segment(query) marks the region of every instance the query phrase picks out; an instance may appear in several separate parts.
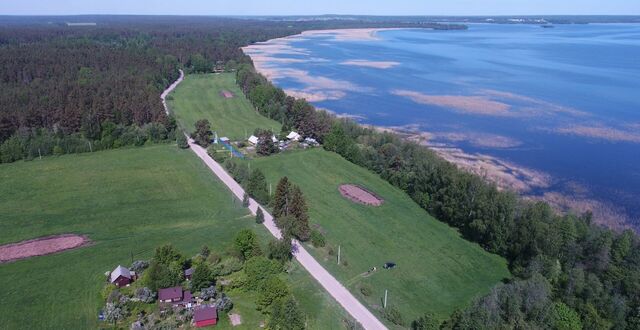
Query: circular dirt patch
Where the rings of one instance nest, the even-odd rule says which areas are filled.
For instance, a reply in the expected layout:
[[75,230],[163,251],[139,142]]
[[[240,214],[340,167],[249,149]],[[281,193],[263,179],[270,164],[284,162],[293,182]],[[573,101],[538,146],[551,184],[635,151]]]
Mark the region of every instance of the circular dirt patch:
[[375,206],[379,206],[385,201],[375,194],[369,191],[362,187],[356,185],[350,184],[344,184],[339,187],[339,190],[342,196],[350,200],[355,203],[366,205]]
[[43,237],[0,246],[0,263],[4,263],[32,257],[46,255],[87,245],[91,241],[87,238],[89,237],[72,234],[66,234],[62,235],[59,235]]

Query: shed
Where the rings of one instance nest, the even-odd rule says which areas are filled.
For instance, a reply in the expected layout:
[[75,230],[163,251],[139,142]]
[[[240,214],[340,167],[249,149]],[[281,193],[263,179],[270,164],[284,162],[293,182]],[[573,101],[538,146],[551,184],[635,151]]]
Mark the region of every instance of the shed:
[[292,131],[287,135],[287,139],[298,141],[300,140],[301,136],[296,132]]
[[184,275],[186,280],[191,280],[191,278],[194,272],[194,270],[193,268],[189,268],[184,271]]
[[257,137],[253,135],[250,138],[249,136],[248,142],[254,145],[258,144],[258,137]]
[[273,143],[277,143],[279,141],[274,134],[272,137],[272,141]]
[[204,327],[217,324],[217,317],[218,319],[216,307],[211,305],[204,305],[195,309],[193,319],[196,327]]
[[122,287],[127,285],[133,282],[133,277],[129,269],[120,265],[118,265],[110,274],[109,278],[109,282],[118,286],[118,287]]

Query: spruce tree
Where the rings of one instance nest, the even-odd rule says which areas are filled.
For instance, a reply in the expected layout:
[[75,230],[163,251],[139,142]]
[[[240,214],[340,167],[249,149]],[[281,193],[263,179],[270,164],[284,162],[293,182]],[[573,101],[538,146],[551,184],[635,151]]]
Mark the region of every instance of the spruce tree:
[[293,233],[299,240],[303,241],[307,241],[310,236],[309,220],[308,213],[308,208],[303,194],[301,190],[298,186],[294,186],[291,190],[291,205],[289,209],[289,213],[296,221],[293,229]]
[[262,172],[258,168],[257,170],[252,171],[249,177],[247,185],[246,190],[249,195],[254,198],[259,202],[265,204],[269,202],[269,194],[268,192],[266,178]]
[[261,208],[258,208],[256,214],[256,222],[257,224],[261,224],[264,223],[264,214]]
[[249,195],[245,192],[243,196],[242,205],[244,207],[248,207],[250,203],[249,199]]
[[277,218],[288,214],[288,209],[289,205],[290,197],[291,184],[289,182],[287,176],[281,178],[277,186],[274,198],[273,207],[273,216]]

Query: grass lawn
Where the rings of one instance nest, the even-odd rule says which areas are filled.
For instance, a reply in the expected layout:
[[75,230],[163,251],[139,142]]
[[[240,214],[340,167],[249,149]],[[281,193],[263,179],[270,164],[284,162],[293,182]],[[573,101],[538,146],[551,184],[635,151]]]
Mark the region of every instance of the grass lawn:
[[[159,244],[171,243],[188,256],[194,255],[204,243],[214,251],[227,247],[241,228],[254,228],[266,242],[268,235],[240,205],[239,201],[232,202],[231,194],[190,151],[166,144],[147,147],[52,157],[37,161],[0,164],[0,245],[51,234],[75,233],[88,235],[94,243],[87,247],[0,265],[0,280],[6,285],[0,304],[0,328],[13,329],[78,329],[97,328],[97,311],[103,306],[99,294],[104,282],[104,273],[119,264],[130,265],[132,252],[135,259],[148,259]],[[294,271],[288,276],[312,324],[326,324],[330,327],[337,327],[342,317],[330,318],[345,312],[324,293],[319,291],[317,284],[294,264]],[[255,328],[262,316],[249,308],[253,302],[231,294],[247,324],[245,328]],[[225,316],[220,328],[225,328],[228,321]]]
[[[256,128],[271,129],[278,133],[282,125],[257,113],[238,87],[235,82],[235,73],[223,73],[221,74],[198,74],[186,76],[184,80],[171,95],[173,99],[168,101],[169,106],[180,124],[187,132],[192,132],[196,121],[200,119],[208,119],[212,127],[212,131],[216,131],[220,137],[226,136],[233,140],[243,140],[249,137]],[[231,98],[226,98],[220,94],[224,90],[232,92],[235,96]]]
[[[504,259],[486,252],[480,247],[461,238],[457,231],[438,221],[429,215],[400,190],[395,188],[374,174],[345,160],[337,155],[320,149],[293,152],[252,160],[252,168],[259,168],[265,172],[268,180],[275,187],[281,176],[288,176],[291,181],[301,187],[307,198],[312,224],[318,224],[324,232],[329,246],[336,250],[341,244],[342,258],[348,264],[338,266],[335,255],[329,255],[328,248],[321,249],[309,248],[312,254],[333,274],[358,297],[374,310],[381,306],[385,288],[389,293],[388,305],[399,309],[407,323],[426,312],[431,312],[444,319],[456,309],[464,306],[474,297],[488,292],[490,288],[502,279],[510,276]],[[342,197],[338,190],[339,185],[345,183],[360,184],[385,199],[383,206],[373,207],[356,204]],[[397,269],[385,270],[381,266],[388,261],[397,262]],[[369,286],[372,293],[367,297],[361,293],[361,286]],[[361,276],[375,265],[379,269],[369,276]]]

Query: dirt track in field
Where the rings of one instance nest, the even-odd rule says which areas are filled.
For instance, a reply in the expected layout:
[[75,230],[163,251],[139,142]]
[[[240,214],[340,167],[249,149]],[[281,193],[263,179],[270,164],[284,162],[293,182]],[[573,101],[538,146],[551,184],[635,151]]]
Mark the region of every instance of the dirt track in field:
[[355,203],[366,205],[375,206],[380,206],[385,201],[371,192],[370,192],[363,188],[356,185],[348,184],[344,184],[339,187],[339,190],[342,196],[350,200]]

